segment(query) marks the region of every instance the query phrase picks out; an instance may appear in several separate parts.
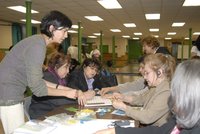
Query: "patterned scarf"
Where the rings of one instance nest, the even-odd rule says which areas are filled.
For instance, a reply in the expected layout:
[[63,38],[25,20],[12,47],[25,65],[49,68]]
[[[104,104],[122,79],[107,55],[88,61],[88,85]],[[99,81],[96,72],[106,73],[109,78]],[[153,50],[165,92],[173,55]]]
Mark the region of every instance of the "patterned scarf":
[[49,67],[48,66],[48,70],[52,75],[53,73],[53,75],[57,80],[59,85],[66,86],[66,82],[65,78],[60,78],[56,71],[53,69]]

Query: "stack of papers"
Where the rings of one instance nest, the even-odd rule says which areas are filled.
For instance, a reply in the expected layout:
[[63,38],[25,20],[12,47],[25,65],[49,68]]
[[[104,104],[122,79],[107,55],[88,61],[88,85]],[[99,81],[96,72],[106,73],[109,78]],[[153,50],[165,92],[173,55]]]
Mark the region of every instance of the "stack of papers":
[[47,134],[51,132],[56,129],[56,126],[47,122],[41,121],[36,121],[32,120],[34,121],[29,121],[24,124],[26,125],[23,125],[15,130],[13,134]]
[[103,106],[112,105],[112,101],[109,99],[103,98],[100,96],[95,96],[90,100],[88,100],[85,106],[89,107],[90,106]]

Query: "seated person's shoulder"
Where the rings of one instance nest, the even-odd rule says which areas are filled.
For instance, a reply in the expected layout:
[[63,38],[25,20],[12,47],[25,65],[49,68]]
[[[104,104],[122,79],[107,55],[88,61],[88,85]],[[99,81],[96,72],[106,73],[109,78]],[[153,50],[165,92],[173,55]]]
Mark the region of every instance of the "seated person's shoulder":
[[156,53],[160,53],[167,54],[171,55],[171,54],[167,48],[162,46],[160,47],[159,48]]
[[74,69],[72,72],[71,71],[68,75],[69,80],[71,77],[80,77],[81,75],[82,73],[83,75],[83,71],[79,68]]

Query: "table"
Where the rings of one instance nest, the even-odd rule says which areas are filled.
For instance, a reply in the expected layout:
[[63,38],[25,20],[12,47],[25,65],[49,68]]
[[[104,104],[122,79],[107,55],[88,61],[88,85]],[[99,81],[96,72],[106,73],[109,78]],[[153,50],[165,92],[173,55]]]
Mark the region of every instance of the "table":
[[[28,133],[32,134],[37,132],[37,134],[63,134],[67,132],[73,133],[76,134],[80,134],[81,131],[84,131],[85,134],[92,134],[98,130],[104,129],[110,127],[114,127],[113,124],[116,120],[133,120],[132,118],[125,116],[123,116],[111,114],[114,109],[112,106],[105,106],[97,107],[99,106],[87,107],[80,106],[77,104],[67,104],[69,105],[64,105],[59,107],[54,110],[47,113],[44,117],[38,119],[42,121],[37,122],[31,121],[28,122],[23,126],[15,130],[14,134]],[[44,123],[46,120],[44,122],[45,117],[47,117],[60,114],[67,113],[67,115],[75,115],[76,112],[71,112],[65,109],[68,108],[75,108],[79,110],[80,111],[84,109],[90,109],[96,111],[100,108],[103,108],[110,109],[110,111],[105,113],[104,115],[99,115],[101,114],[96,113],[96,119],[94,119],[87,121],[79,121],[74,124],[68,124],[66,125],[67,122],[65,122],[65,117],[63,118],[64,120],[64,122],[62,121],[58,123],[57,122],[56,120],[55,124],[53,121],[53,125]],[[130,124],[130,126],[133,126],[138,127],[139,125],[138,121],[133,121],[135,122],[130,121],[134,124]],[[46,119],[48,120],[49,118]],[[58,124],[61,123],[63,124]]]
[[46,117],[62,113],[66,113],[70,115],[74,115],[75,113],[76,112],[71,112],[66,110],[66,108],[71,108],[69,107],[77,108],[79,110],[87,109],[91,109],[95,111],[96,111],[100,108],[107,108],[111,109],[111,112],[107,112],[103,115],[101,115],[97,113],[96,114],[96,118],[99,119],[113,119],[128,120],[133,120],[132,118],[125,116],[123,116],[111,114],[114,109],[112,106],[96,106],[88,107],[80,106],[77,104],[66,104],[68,105],[64,105],[57,108],[52,111],[48,112],[44,117],[38,119],[42,120],[46,119],[44,118]]
[[[118,120],[116,119],[123,120],[133,120],[132,118],[127,116],[123,116],[112,114],[111,114],[113,110],[115,110],[113,106],[103,106],[97,107],[99,106],[87,107],[81,106],[77,104],[66,104],[68,105],[64,105],[57,108],[52,111],[48,112],[44,117],[39,118],[40,120],[44,120],[45,118],[46,117],[62,113],[66,113],[70,115],[74,115],[75,113],[76,112],[71,112],[66,110],[66,108],[73,107],[79,109],[77,110],[87,109],[91,109],[95,111],[99,110],[97,109],[100,108],[107,108],[111,109],[111,112],[107,112],[103,115],[101,115],[97,113],[96,114],[96,118],[99,119],[114,119]],[[135,119],[135,127],[140,127],[140,125],[139,121],[136,121]]]

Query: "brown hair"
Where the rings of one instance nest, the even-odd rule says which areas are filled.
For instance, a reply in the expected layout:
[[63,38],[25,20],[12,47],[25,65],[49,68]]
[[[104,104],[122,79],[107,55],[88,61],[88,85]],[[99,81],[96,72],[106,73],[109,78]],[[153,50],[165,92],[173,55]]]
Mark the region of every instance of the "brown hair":
[[158,40],[156,40],[158,39],[153,36],[148,36],[143,39],[142,40],[142,44],[144,44],[144,41],[147,45],[148,46],[152,48],[156,48],[160,46],[160,44]]
[[70,57],[66,55],[65,55],[62,53],[56,52],[52,54],[49,60],[48,65],[49,67],[54,69],[55,67],[58,68],[62,66],[67,63],[69,66],[70,62]]

